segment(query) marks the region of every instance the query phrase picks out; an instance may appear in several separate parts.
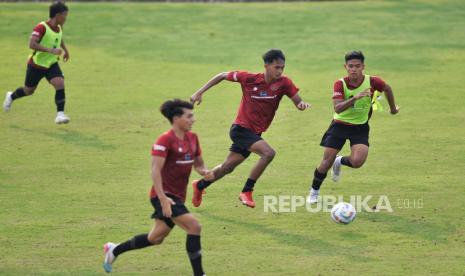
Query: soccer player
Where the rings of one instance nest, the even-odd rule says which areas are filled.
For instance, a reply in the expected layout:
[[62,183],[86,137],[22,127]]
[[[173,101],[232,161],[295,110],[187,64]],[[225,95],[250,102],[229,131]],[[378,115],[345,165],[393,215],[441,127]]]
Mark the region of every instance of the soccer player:
[[[336,182],[339,181],[341,174],[341,165],[347,166],[353,168],[360,168],[364,163],[368,155],[369,143],[369,127],[368,122],[371,116],[373,110],[372,105],[377,100],[374,96],[374,91],[384,92],[389,104],[391,114],[398,114],[399,108],[395,103],[394,96],[391,87],[384,81],[378,77],[366,75],[363,72],[365,66],[363,53],[359,51],[353,51],[345,54],[345,65],[348,75],[342,79],[338,80],[334,83],[333,102],[335,113],[332,121],[328,129],[323,136],[320,145],[324,147],[324,152],[323,159],[320,164],[315,170],[311,190],[307,201],[312,204],[318,202],[319,189],[327,175],[328,170],[332,167],[332,180]],[[337,156],[338,152],[342,149],[347,139],[350,141],[351,151],[350,156]]]
[[42,78],[45,77],[56,90],[55,97],[55,101],[57,108],[57,115],[55,121],[58,124],[65,124],[70,121],[69,117],[64,113],[65,101],[65,94],[64,77],[58,63],[61,54],[65,63],[70,57],[69,52],[62,37],[62,27],[66,20],[68,13],[68,8],[63,2],[54,2],[49,9],[50,20],[37,24],[33,30],[30,40],[29,46],[33,51],[29,58],[28,62],[24,87],[19,87],[13,92],[10,91],[6,93],[3,108],[5,112],[9,111],[13,102],[18,99],[25,96],[29,96],[33,94]]
[[106,272],[111,272],[113,263],[118,256],[127,251],[144,248],[149,246],[160,245],[176,224],[187,232],[186,248],[195,276],[204,275],[201,258],[201,244],[200,240],[201,226],[197,220],[188,210],[184,204],[185,200],[188,181],[192,167],[201,175],[207,178],[211,178],[211,171],[207,169],[202,158],[200,145],[196,134],[190,131],[194,122],[193,105],[188,102],[176,99],[164,102],[160,109],[162,114],[168,119],[172,126],[170,130],[161,135],[152,147],[152,179],[153,183],[150,193],[151,202],[155,210],[152,216],[154,224],[150,232],[138,235],[120,244],[116,244],[109,242],[104,245],[105,260],[103,266]]
[[251,152],[258,154],[260,158],[252,170],[239,196],[239,200],[248,207],[255,208],[255,203],[252,196],[255,183],[275,156],[275,150],[260,136],[270,125],[281,100],[284,95],[290,98],[296,107],[302,111],[310,107],[309,103],[304,102],[298,93],[299,90],[290,79],[283,75],[285,64],[285,57],[282,51],[278,49],[272,49],[263,54],[265,73],[252,73],[241,71],[224,72],[216,75],[195,93],[191,97],[190,102],[200,104],[202,100],[202,96],[208,89],[224,80],[241,83],[242,98],[236,119],[230,129],[230,137],[233,142],[229,154],[224,162],[213,169],[214,176],[213,180],[202,179],[192,182],[194,191],[192,202],[195,207],[200,206],[204,189],[214,182],[220,179],[225,175],[230,173],[249,156]]

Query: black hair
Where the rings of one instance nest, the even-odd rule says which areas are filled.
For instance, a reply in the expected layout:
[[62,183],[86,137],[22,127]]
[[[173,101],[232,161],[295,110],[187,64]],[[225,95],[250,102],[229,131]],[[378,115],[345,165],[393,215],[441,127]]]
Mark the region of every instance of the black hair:
[[50,18],[54,18],[56,14],[61,13],[68,11],[68,7],[62,2],[60,1],[56,1],[50,6],[49,10],[49,14]]
[[269,49],[265,54],[264,53],[262,57],[265,64],[269,64],[273,63],[273,61],[280,59],[281,59],[284,61],[285,61],[285,57],[283,52],[279,49]]
[[347,63],[349,60],[356,59],[360,60],[363,64],[365,58],[362,52],[360,51],[350,51],[352,52],[348,52],[345,56],[345,62]]
[[175,99],[173,100],[169,100],[163,103],[160,108],[160,111],[163,115],[165,117],[172,123],[173,121],[173,117],[176,116],[182,116],[184,113],[183,108],[189,109],[191,110],[194,108],[192,104],[186,101],[184,101],[179,99]]

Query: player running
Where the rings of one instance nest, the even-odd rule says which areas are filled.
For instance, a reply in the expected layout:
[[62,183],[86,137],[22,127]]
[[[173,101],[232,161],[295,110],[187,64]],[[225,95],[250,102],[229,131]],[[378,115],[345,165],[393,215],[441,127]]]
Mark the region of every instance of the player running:
[[10,111],[13,101],[25,96],[29,96],[33,94],[42,78],[45,77],[48,81],[56,90],[55,97],[55,101],[57,108],[57,115],[55,121],[58,124],[64,124],[69,123],[70,119],[64,112],[65,104],[65,94],[64,77],[62,72],[58,63],[60,56],[63,55],[63,59],[66,63],[70,57],[69,52],[62,37],[63,35],[62,27],[66,21],[68,13],[68,8],[63,2],[56,2],[49,7],[49,14],[50,18],[48,21],[37,24],[32,33],[30,40],[29,46],[33,51],[29,58],[28,62],[24,87],[19,87],[13,92],[10,91],[6,93],[3,108],[5,112]]
[[230,137],[233,143],[229,154],[224,162],[213,169],[214,180],[201,179],[192,183],[194,191],[192,202],[195,207],[200,206],[204,189],[225,175],[230,173],[249,156],[251,152],[261,156],[252,170],[239,196],[239,200],[248,207],[255,208],[255,203],[252,196],[255,183],[275,156],[275,151],[261,136],[270,125],[281,100],[283,96],[288,96],[299,110],[304,110],[310,107],[309,103],[304,102],[298,93],[299,90],[290,79],[283,75],[285,64],[285,57],[282,51],[277,49],[271,49],[263,55],[265,73],[251,73],[243,71],[236,71],[219,73],[191,96],[191,103],[201,103],[203,94],[213,86],[224,80],[240,83],[243,95],[236,118],[230,129]]
[[[336,182],[339,181],[341,174],[341,164],[353,168],[360,168],[364,163],[368,155],[369,143],[369,128],[368,121],[372,115],[373,106],[377,104],[377,98],[374,91],[384,92],[389,104],[391,114],[397,114],[399,110],[395,103],[394,96],[391,87],[386,83],[381,78],[364,74],[364,56],[362,52],[357,51],[353,51],[345,54],[345,65],[348,75],[342,79],[338,80],[334,83],[333,102],[335,113],[332,121],[328,129],[323,136],[320,145],[324,147],[324,154],[323,159],[320,164],[315,170],[311,189],[307,201],[312,204],[318,202],[319,189],[327,175],[328,170],[332,167],[332,180]],[[337,156],[338,152],[342,149],[347,139],[350,141],[351,151],[351,156]]]
[[204,275],[202,264],[201,244],[200,240],[201,226],[197,219],[191,214],[184,204],[188,182],[192,167],[201,175],[208,179],[212,177],[211,171],[207,169],[202,158],[200,145],[196,134],[190,131],[194,122],[193,105],[188,102],[177,100],[165,102],[160,109],[162,114],[170,121],[172,128],[160,136],[152,147],[152,179],[153,183],[150,193],[151,203],[155,210],[152,217],[155,221],[153,227],[149,233],[138,235],[127,241],[120,244],[116,244],[109,242],[104,245],[105,257],[103,267],[106,272],[111,272],[115,259],[123,253],[128,251],[161,244],[170,233],[173,227],[177,225],[187,232],[186,249],[195,276]]

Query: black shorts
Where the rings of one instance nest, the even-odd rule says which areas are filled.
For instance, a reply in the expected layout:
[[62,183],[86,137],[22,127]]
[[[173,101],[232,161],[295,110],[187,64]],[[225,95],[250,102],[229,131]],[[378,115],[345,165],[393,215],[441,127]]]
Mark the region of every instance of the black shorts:
[[251,152],[249,150],[252,145],[256,142],[262,140],[261,134],[257,134],[249,129],[236,124],[233,124],[230,129],[230,137],[233,142],[230,148],[230,151],[241,154],[246,158],[250,155]]
[[50,68],[46,69],[41,69],[37,68],[30,64],[27,65],[27,69],[25,81],[25,86],[30,87],[36,87],[44,76],[48,81],[56,77],[59,77],[64,78],[63,74],[58,64],[59,63],[54,63]]
[[[173,228],[175,225],[171,218],[165,217],[163,216],[162,207],[160,201],[158,197],[153,197],[155,198],[151,198],[151,203],[155,210],[153,214],[152,214],[150,218],[163,220],[170,228]],[[172,212],[172,217],[176,217],[184,214],[189,213],[189,211],[182,201],[178,198],[175,196],[168,194],[167,195],[171,200],[172,198],[175,203],[176,204],[171,206]]]
[[347,125],[339,123],[336,123],[333,121],[323,136],[320,145],[326,147],[338,149],[341,150],[348,138],[351,146],[357,144],[363,144],[369,146],[369,127],[368,122],[364,124],[360,125]]

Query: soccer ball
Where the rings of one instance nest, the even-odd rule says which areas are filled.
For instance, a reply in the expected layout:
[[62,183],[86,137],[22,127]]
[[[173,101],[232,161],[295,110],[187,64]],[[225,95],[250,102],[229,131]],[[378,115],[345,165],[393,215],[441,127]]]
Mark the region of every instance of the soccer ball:
[[333,221],[339,224],[348,224],[352,222],[355,219],[356,215],[356,211],[354,207],[350,204],[345,202],[340,202],[333,206],[331,210],[331,217]]

